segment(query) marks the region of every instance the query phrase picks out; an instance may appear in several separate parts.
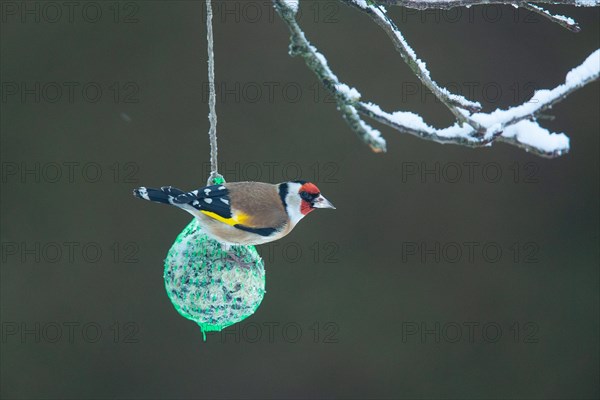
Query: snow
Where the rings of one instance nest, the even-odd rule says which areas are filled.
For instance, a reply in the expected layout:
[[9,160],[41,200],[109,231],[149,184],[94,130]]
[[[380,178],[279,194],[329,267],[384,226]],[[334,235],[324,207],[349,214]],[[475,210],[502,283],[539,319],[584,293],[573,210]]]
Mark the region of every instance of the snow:
[[460,95],[454,94],[450,92],[445,88],[441,87],[439,87],[440,91],[444,93],[447,97],[454,101],[455,103],[467,108],[475,108],[479,109],[481,108],[481,104],[479,102],[475,101],[471,101]]
[[[486,139],[492,139],[493,135],[502,130],[502,137],[513,139],[520,143],[540,150],[546,153],[555,153],[560,154],[569,150],[569,138],[563,133],[553,133],[542,127],[537,122],[529,120],[539,111],[576,88],[580,87],[591,80],[597,79],[600,74],[600,49],[594,52],[579,66],[571,70],[566,76],[565,83],[550,90],[537,90],[530,101],[518,106],[507,109],[498,109],[490,113],[476,113],[469,116],[474,120],[486,128]],[[399,126],[403,127],[441,138],[452,139],[464,139],[474,142],[480,140],[472,136],[473,131],[471,127],[457,123],[444,129],[437,129],[425,123],[422,117],[412,112],[400,111],[389,113],[382,110],[378,105],[371,103],[365,103],[364,106],[371,112]]]
[[[546,153],[555,153],[560,154],[569,150],[569,138],[563,133],[552,133],[538,125],[538,123],[527,120],[524,120],[504,128],[502,136],[506,138],[511,138],[522,144],[536,148]],[[383,111],[375,104],[369,103],[364,106],[375,114],[382,116],[392,122],[404,127],[446,139],[462,139],[474,142],[478,140],[472,136],[473,130],[468,126],[456,123],[449,127],[442,129],[437,129],[425,123],[421,116],[411,112],[399,111],[392,113],[387,113]],[[501,128],[501,124],[495,123],[487,128],[492,132]],[[493,122],[492,118],[489,122]]]
[[566,16],[560,15],[553,15],[554,18],[558,20],[562,20],[563,21],[569,25],[576,25],[576,21],[571,18]]
[[548,153],[556,152],[560,153],[568,151],[569,147],[569,138],[563,133],[551,133],[534,121],[524,120],[505,128],[502,137],[514,138],[519,142],[541,150]]
[[357,101],[360,100],[361,95],[355,88],[351,88],[347,85],[343,83],[339,83],[335,85],[337,92],[340,92],[353,101]]
[[326,58],[320,53],[319,53],[315,47],[311,46],[313,51],[314,52],[316,57],[319,61],[324,67],[328,67],[328,63]]
[[598,0],[576,0],[575,4],[576,6],[580,6],[591,7],[600,5],[600,1]]
[[283,0],[283,3],[295,13],[297,13],[299,6],[299,0]]
[[[593,7],[600,6],[600,0],[575,0],[575,6],[584,7]],[[455,0],[420,0],[420,3],[427,4],[425,3],[430,3],[433,5],[438,4],[440,5],[446,2],[450,3],[451,2],[455,2]],[[370,7],[366,0],[353,0],[351,1],[364,10]],[[467,4],[464,6],[468,9],[471,8],[472,4]],[[516,4],[512,4],[513,7],[517,8],[520,7]],[[563,16],[553,16],[556,17],[561,17]],[[565,17],[564,18],[570,19],[571,18]],[[547,11],[543,10],[549,14]]]
[[370,139],[373,142],[377,144],[375,145],[370,144],[372,149],[378,152],[385,151],[386,145],[386,140],[382,137],[381,132],[373,128],[362,120],[359,116],[358,113],[354,107],[350,106],[350,109],[353,116],[359,123],[362,129]]
[[555,15],[550,12],[549,11],[542,8],[533,4],[529,4],[530,7],[535,9],[546,14],[552,18],[556,20],[562,21],[568,25],[572,26],[577,24],[576,21],[569,17],[560,15]]
[[368,8],[368,5],[366,1],[364,0],[353,0],[353,4],[354,3],[361,8],[364,9]]
[[370,136],[376,141],[380,141],[385,144],[385,142],[379,131],[373,128],[360,119],[358,113],[354,107],[351,107],[351,111],[352,113],[360,122],[361,127],[365,129],[369,135]]
[[[474,144],[493,143],[494,138],[498,135],[512,143],[520,144],[528,150],[538,150],[545,153],[559,155],[569,150],[569,138],[563,133],[554,133],[540,126],[535,119],[538,113],[543,112],[575,90],[600,77],[600,49],[596,50],[580,65],[574,68],[566,75],[564,83],[552,89],[537,90],[529,101],[517,106],[506,109],[497,109],[489,113],[478,112],[471,114],[468,110],[481,108],[480,103],[471,101],[462,96],[454,94],[444,88],[438,86],[431,78],[426,63],[418,58],[415,52],[408,44],[401,33],[387,17],[385,9],[371,4],[364,0],[351,0],[355,5],[370,12],[387,25],[394,37],[396,46],[401,47],[402,55],[417,65],[422,80],[456,104],[460,112],[485,129],[484,137],[477,136],[472,126],[457,122],[448,127],[441,129],[428,125],[419,114],[407,111],[385,112],[375,103],[360,103],[376,119],[385,120],[391,125],[395,125],[400,130],[407,130],[411,133],[443,142],[470,142]],[[338,81],[328,66],[327,59],[313,46],[309,44],[302,31],[302,38],[323,68],[325,74],[330,76],[335,83],[335,89],[345,98],[355,103],[360,100],[361,95],[358,90]],[[346,104],[350,111],[351,118],[358,121],[363,135],[367,135],[369,141],[385,149],[385,141],[380,132],[367,124],[359,117],[358,112],[352,104]],[[568,25],[577,25],[573,19],[559,15],[552,15],[541,7],[533,6]],[[576,5],[587,6],[600,5],[600,0],[576,0]],[[283,2],[296,13],[298,9],[298,1],[287,0]],[[433,3],[440,3],[444,0],[429,0]]]
[[392,113],[388,113],[382,110],[377,104],[369,103],[364,103],[365,108],[377,115],[381,116],[390,121],[400,126],[410,129],[445,138],[463,138],[468,140],[475,141],[469,134],[473,130],[467,126],[459,126],[459,124],[454,124],[453,126],[443,129],[437,129],[425,123],[422,117],[415,113],[406,111],[397,111]]
[[436,129],[426,124],[420,116],[411,112],[399,111],[392,113],[388,113],[382,110],[377,104],[371,103],[365,103],[364,106],[370,111],[375,114],[383,116],[387,119],[397,124],[411,129],[423,131],[433,134]]
[[600,49],[593,53],[579,66],[571,70],[567,75],[564,83],[551,90],[539,90],[535,92],[531,100],[521,105],[504,110],[498,109],[491,113],[476,113],[471,116],[473,120],[480,123],[488,128],[495,124],[499,124],[504,125],[512,120],[534,114],[555,100],[564,96],[574,89],[583,85],[588,81],[598,77],[600,74]]
[[380,131],[377,130],[373,128],[360,119],[359,118],[359,122],[361,126],[374,141],[379,143],[383,145],[384,148],[385,146],[385,141],[382,137]]
[[[589,7],[600,6],[600,0],[575,0],[575,6]],[[424,4],[428,3],[437,4],[442,4],[446,2],[449,3],[454,3],[455,0],[421,0],[419,2]],[[368,7],[366,0],[353,0],[354,3],[360,6],[364,9]],[[472,4],[466,4],[465,7],[467,8],[471,8]],[[518,5],[512,4],[514,7],[518,8]]]
[[[431,79],[430,73],[425,62],[418,58],[416,52],[412,49],[399,30],[398,30],[391,24],[389,24],[389,28],[391,29],[406,53],[417,65],[423,76],[428,80],[441,92],[455,103],[465,108],[481,108],[481,103],[471,101],[460,95],[454,94],[449,91],[445,88],[441,87]],[[381,20],[387,21],[387,17],[385,14],[385,10],[379,7],[371,6],[367,6],[366,2],[364,7],[361,4],[361,8],[366,8],[369,7],[374,14],[378,15]],[[354,0],[355,4],[364,3],[359,0]]]
[[590,79],[595,75],[600,74],[600,48],[593,53],[579,66],[573,69],[568,73],[566,77],[565,84],[572,87],[577,85],[585,80]]

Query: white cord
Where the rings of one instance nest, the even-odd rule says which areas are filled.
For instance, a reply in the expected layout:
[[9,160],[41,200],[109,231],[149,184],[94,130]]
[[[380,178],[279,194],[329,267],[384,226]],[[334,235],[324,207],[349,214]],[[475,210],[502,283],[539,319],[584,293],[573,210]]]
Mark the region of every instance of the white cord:
[[216,97],[214,77],[214,60],[212,18],[213,14],[211,4],[211,0],[206,0],[207,14],[207,18],[206,22],[207,28],[208,58],[208,70],[209,92],[209,119],[210,125],[209,134],[211,150],[210,156],[211,168],[211,173],[208,180],[208,185],[224,183],[223,177],[218,172],[218,158],[217,135],[216,128],[217,124],[216,103]]

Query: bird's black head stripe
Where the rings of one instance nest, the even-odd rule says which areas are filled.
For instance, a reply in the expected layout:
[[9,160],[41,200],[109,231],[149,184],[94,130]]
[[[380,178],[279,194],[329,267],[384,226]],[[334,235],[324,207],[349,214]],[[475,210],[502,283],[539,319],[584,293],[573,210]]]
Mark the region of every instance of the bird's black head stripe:
[[279,186],[279,195],[281,199],[284,209],[287,209],[286,196],[287,198],[288,190],[288,184],[286,183],[281,183]]

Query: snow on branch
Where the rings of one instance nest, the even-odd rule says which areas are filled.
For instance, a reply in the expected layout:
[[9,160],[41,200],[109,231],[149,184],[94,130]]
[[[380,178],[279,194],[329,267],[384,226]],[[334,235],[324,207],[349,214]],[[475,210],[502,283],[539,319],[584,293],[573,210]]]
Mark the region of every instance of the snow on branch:
[[470,119],[460,108],[473,112],[480,111],[482,106],[477,102],[473,102],[468,100],[462,96],[450,93],[447,89],[441,87],[431,79],[430,73],[427,68],[425,63],[419,59],[414,51],[408,44],[401,33],[392,20],[388,18],[385,12],[381,7],[370,4],[363,0],[341,0],[345,3],[367,13],[387,34],[404,61],[406,62],[413,72],[421,81],[452,113],[458,121],[469,124],[478,132],[482,134],[484,129],[476,122]]
[[[406,111],[386,112],[374,103],[361,101],[359,92],[340,81],[330,68],[325,57],[308,41],[295,19],[298,8],[298,0],[273,0],[276,10],[291,31],[290,56],[300,55],[335,99],[344,119],[363,141],[377,152],[385,151],[385,141],[379,132],[362,120],[361,114],[404,133],[440,143],[449,143],[472,147],[489,146],[495,141],[511,144],[543,157],[557,157],[569,151],[569,138],[563,133],[553,133],[540,126],[536,118],[575,91],[598,79],[600,75],[600,50],[596,50],[579,66],[568,72],[564,83],[552,89],[536,91],[529,101],[517,106],[506,109],[498,109],[490,113],[482,113],[480,104],[451,93],[433,81],[425,64],[410,47],[395,24],[387,17],[385,9],[368,0],[340,0],[368,14],[387,33],[398,52],[414,73],[442,102],[455,115],[457,122],[452,126],[441,129],[430,126],[419,115]],[[423,0],[422,3],[456,3],[456,0]],[[577,25],[566,17],[550,15],[555,19],[563,18],[569,26]],[[598,0],[578,0],[577,5],[592,3],[597,4]],[[391,0],[378,1],[390,3]]]
[[486,132],[484,136],[480,138],[474,135],[474,131],[457,123],[447,128],[437,129],[426,124],[420,116],[410,112],[400,112],[389,113],[382,111],[380,107],[371,103],[360,103],[357,109],[361,112],[380,122],[398,130],[426,139],[435,141],[439,143],[451,143],[464,145],[470,147],[479,147],[489,145],[494,141],[499,141],[515,145],[540,156],[553,157],[559,156],[569,151],[569,138],[563,133],[552,133],[539,125],[535,120],[536,116],[548,109],[578,89],[599,78],[600,72],[600,50],[596,50],[579,66],[570,71],[567,75],[564,83],[550,90],[537,90],[528,102],[505,110],[498,109],[490,113],[477,113],[470,115],[473,119],[485,127]]
[[344,84],[342,84],[328,66],[326,58],[313,46],[308,41],[296,21],[295,16],[298,9],[298,0],[273,0],[276,9],[278,13],[287,24],[291,34],[289,52],[291,56],[300,55],[304,58],[307,65],[317,76],[324,86],[335,98],[338,108],[342,113],[344,119],[362,140],[370,146],[373,151],[378,152],[384,152],[386,149],[386,143],[379,131],[373,128],[362,120],[358,114],[354,104],[360,95],[356,91],[352,91]]
[[[384,5],[395,6],[400,6],[408,8],[423,10],[428,9],[448,9],[458,7],[468,7],[478,5],[489,5],[493,4],[500,5],[506,5],[523,6],[531,2],[531,0],[377,0],[376,3]],[[600,5],[600,0],[535,0],[534,3],[556,4],[583,7],[596,7]]]
[[572,18],[560,15],[555,15],[548,11],[538,6],[528,3],[521,5],[521,6],[546,18],[552,21],[573,32],[577,33],[581,31],[580,26]]

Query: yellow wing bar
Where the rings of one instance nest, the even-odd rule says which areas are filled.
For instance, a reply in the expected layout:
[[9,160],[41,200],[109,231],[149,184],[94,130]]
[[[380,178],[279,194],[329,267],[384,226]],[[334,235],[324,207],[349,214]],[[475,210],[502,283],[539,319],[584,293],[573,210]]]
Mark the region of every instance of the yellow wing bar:
[[228,225],[234,226],[238,224],[244,225],[247,220],[249,219],[249,215],[239,212],[235,213],[232,218],[225,218],[215,213],[209,211],[199,210],[204,214],[214,219],[224,223]]

